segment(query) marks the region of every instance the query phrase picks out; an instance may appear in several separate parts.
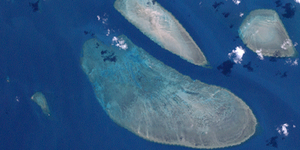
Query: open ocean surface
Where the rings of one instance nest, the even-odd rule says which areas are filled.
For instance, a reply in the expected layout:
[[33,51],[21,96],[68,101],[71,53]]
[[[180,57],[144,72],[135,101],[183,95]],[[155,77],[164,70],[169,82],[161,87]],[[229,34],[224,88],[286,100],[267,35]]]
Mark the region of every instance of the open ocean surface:
[[[187,0],[157,0],[163,7],[174,15],[192,37],[203,52],[210,63],[211,69],[196,66],[163,49],[144,35],[115,10],[113,6],[114,0],[65,0],[61,1],[49,0],[0,0],[0,7],[0,146],[0,150],[56,150],[74,150],[93,149],[106,150],[110,149],[127,150],[152,150],[156,149],[177,150],[191,149],[187,147],[164,145],[146,141],[114,123],[105,113],[95,97],[92,86],[85,74],[81,69],[80,60],[83,42],[91,38],[96,37],[110,45],[114,36],[125,34],[133,43],[142,48],[159,60],[183,74],[206,83],[223,87],[228,89],[247,103],[257,118],[258,123],[255,135],[239,146],[224,148],[229,150],[250,149],[263,150],[267,149],[294,150],[300,150],[300,69],[298,65],[299,58],[285,58],[281,59],[265,57],[262,61],[256,54],[246,47],[238,36],[238,29],[244,18],[254,9],[274,9],[279,15],[294,45],[300,42],[300,2],[292,0],[219,0],[215,1]],[[47,99],[52,116],[48,117],[41,111],[39,106],[30,99],[35,92],[42,92]],[[246,50],[240,63],[234,63],[235,57],[227,55],[238,46],[242,46]],[[37,10],[34,4],[39,5]],[[300,50],[298,45],[295,50]]]

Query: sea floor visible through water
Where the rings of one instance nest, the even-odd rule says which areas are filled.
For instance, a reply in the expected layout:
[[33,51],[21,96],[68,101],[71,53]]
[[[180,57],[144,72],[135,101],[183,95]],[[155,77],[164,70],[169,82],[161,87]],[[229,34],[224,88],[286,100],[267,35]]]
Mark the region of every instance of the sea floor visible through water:
[[[261,58],[245,46],[238,35],[238,29],[244,18],[254,9],[273,9],[278,13],[297,51],[299,52],[300,29],[298,27],[300,23],[300,3],[293,0],[270,0],[266,1],[226,0],[211,1],[155,0],[174,15],[191,36],[203,52],[212,68],[205,68],[191,64],[157,45],[131,24],[118,12],[113,7],[114,0],[90,0],[86,1],[72,0],[59,1],[47,0],[2,0],[0,4],[0,95],[0,116],[1,120],[0,137],[0,149],[28,149],[32,150],[49,149],[128,149],[167,149],[178,150],[191,149],[186,147],[165,145],[146,141],[114,123],[105,113],[94,95],[93,88],[80,66],[80,61],[83,43],[87,40],[95,37],[107,44],[115,44],[111,39],[124,33],[134,43],[162,62],[183,74],[206,83],[226,88],[242,99],[251,108],[257,119],[258,123],[256,132],[250,139],[238,146],[223,148],[228,150],[251,149],[282,149],[297,150],[300,146],[300,103],[299,80],[300,70],[298,64],[298,56],[294,58],[273,58],[267,57]],[[39,106],[30,99],[35,92],[41,92],[45,95],[52,116],[45,116]],[[233,52],[239,47],[246,51],[242,58],[237,57]]]

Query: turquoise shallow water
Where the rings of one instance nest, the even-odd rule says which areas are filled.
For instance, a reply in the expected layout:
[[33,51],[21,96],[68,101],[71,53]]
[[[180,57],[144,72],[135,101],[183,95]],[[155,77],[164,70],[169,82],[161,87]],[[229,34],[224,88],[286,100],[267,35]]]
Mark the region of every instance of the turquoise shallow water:
[[[37,1],[3,0],[0,4],[0,53],[0,108],[1,122],[0,149],[190,149],[184,147],[163,145],[149,142],[138,137],[112,122],[101,108],[94,95],[92,87],[80,66],[81,49],[85,40],[96,37],[108,44],[112,44],[112,38],[124,33],[134,43],[167,65],[173,67],[181,73],[203,82],[227,88],[246,102],[253,111],[258,120],[257,132],[252,138],[241,145],[224,149],[299,149],[300,134],[299,127],[300,123],[299,80],[300,70],[297,64],[298,58],[285,59],[267,58],[261,59],[244,45],[238,36],[238,28],[247,14],[254,9],[274,9],[279,15],[294,45],[300,42],[300,31],[298,27],[300,22],[299,3],[291,0],[287,1],[248,1],[242,0],[239,5],[231,1],[207,1],[157,0],[160,4],[172,13],[186,29],[206,56],[212,68],[208,69],[193,65],[163,49],[149,39],[120,15],[113,7],[113,0],[104,1],[100,0],[86,1],[69,0],[61,2],[46,0],[38,2],[39,9],[35,11],[32,6]],[[52,114],[50,118],[46,117],[37,105],[29,99],[37,90],[45,94]],[[235,56],[227,55],[238,46],[242,46],[245,51],[240,64],[234,63]],[[283,134],[283,125],[287,124],[287,135]],[[299,51],[299,46],[295,46],[296,50]]]

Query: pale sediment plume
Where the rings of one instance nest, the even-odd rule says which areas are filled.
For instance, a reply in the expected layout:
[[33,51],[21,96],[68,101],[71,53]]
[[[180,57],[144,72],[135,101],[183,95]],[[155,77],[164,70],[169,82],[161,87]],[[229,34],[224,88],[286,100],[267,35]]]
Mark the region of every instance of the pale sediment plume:
[[31,100],[32,100],[37,104],[39,105],[45,115],[50,116],[50,111],[48,106],[47,101],[44,95],[40,92],[36,92],[31,98]]
[[278,57],[292,57],[297,55],[296,51],[293,44],[278,15],[274,10],[266,9],[259,9],[251,12],[244,20],[242,24],[239,29],[239,35],[248,48],[255,52],[260,52],[263,56]]
[[126,36],[123,35],[117,38],[122,39],[127,46],[127,50],[122,50],[115,46],[110,45],[106,45],[96,39],[92,39],[85,42],[83,48],[83,56],[81,59],[82,68],[88,77],[93,86],[95,95],[105,111],[113,121],[137,135],[147,140],[159,143],[184,146],[195,148],[218,148],[231,146],[240,144],[251,137],[255,132],[257,122],[255,117],[250,108],[239,98],[229,91],[223,88],[206,84],[183,75],[159,61],[140,48],[133,44]]
[[204,55],[200,49],[189,34],[175,18],[171,13],[166,10],[159,4],[153,0],[116,0],[114,6],[128,21],[138,28],[141,32],[147,36],[152,40],[162,47],[179,56],[191,63],[197,65],[204,66],[209,65]]

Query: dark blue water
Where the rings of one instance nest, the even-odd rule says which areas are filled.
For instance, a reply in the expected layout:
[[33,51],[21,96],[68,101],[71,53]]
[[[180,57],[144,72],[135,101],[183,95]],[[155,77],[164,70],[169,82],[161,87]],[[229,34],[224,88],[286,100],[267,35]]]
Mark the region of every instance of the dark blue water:
[[[80,66],[80,58],[83,43],[94,36],[110,45],[114,36],[124,34],[136,44],[164,63],[174,68],[183,74],[202,81],[229,89],[248,104],[258,119],[257,131],[254,136],[240,146],[229,147],[225,149],[300,149],[300,79],[300,70],[298,65],[289,62],[297,62],[298,58],[284,59],[274,59],[266,58],[260,60],[257,55],[247,48],[238,37],[238,29],[244,18],[251,10],[268,8],[277,11],[293,43],[300,43],[300,14],[299,10],[300,4],[292,0],[281,1],[277,0],[250,0],[242,0],[238,6],[231,0],[205,1],[195,0],[191,1],[179,0],[156,0],[164,7],[172,13],[187,30],[204,53],[210,63],[212,70],[193,65],[163,49],[145,36],[113,8],[113,0],[90,0],[86,1],[72,0],[57,1],[51,0],[41,0],[34,6],[35,0],[1,0],[0,5],[0,136],[0,149],[27,149],[36,150],[47,149],[51,150],[56,149],[149,149],[190,149],[184,147],[163,145],[149,142],[138,137],[111,121],[102,109],[94,95],[92,87]],[[39,106],[29,99],[37,91],[44,93],[51,111],[51,117],[45,116]],[[233,63],[233,58],[227,55],[238,46],[242,46],[246,51],[240,64]],[[222,64],[226,61],[233,65],[226,74],[222,73],[228,64],[222,70]],[[288,136],[278,132],[284,123],[288,124],[287,130]],[[240,13],[244,13],[244,17],[240,17]],[[295,47],[299,52],[299,46]]]

